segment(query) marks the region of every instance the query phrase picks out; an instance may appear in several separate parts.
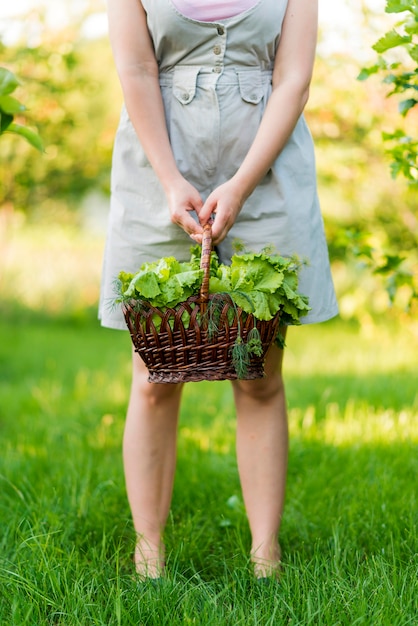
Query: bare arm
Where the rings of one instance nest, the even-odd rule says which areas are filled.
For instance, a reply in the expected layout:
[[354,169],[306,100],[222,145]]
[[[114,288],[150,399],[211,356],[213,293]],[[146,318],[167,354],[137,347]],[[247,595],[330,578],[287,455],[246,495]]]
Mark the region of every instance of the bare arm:
[[223,239],[233,224],[244,202],[263,178],[285,145],[295,126],[307,102],[314,61],[317,36],[317,24],[318,0],[289,0],[273,73],[273,89],[257,134],[253,143],[236,174],[227,182],[215,190],[208,198],[200,214],[201,224],[210,218],[211,213],[217,213],[213,228],[213,236],[215,244]]
[[201,228],[190,215],[190,211],[199,211],[203,203],[197,190],[184,179],[177,167],[171,147],[166,125],[164,110],[158,77],[158,68],[146,21],[146,15],[140,0],[108,0],[109,37],[117,70],[121,84],[128,113],[145,153],[162,185],[166,194],[170,208],[172,221],[180,226],[189,234],[202,232]]

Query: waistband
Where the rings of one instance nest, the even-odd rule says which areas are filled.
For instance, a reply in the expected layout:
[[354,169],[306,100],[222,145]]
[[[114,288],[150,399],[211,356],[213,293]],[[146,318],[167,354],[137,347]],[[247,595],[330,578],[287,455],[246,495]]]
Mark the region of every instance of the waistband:
[[264,84],[271,83],[272,73],[272,69],[263,69],[258,66],[251,67],[245,66],[237,66],[221,68],[219,67],[211,68],[211,67],[188,65],[177,65],[172,70],[161,72],[159,76],[160,86],[169,86],[177,82],[191,82],[196,85],[225,84],[235,85],[240,83],[244,80],[259,82]]
[[272,80],[272,70],[264,70],[259,67],[242,67],[238,66],[222,68],[220,72],[216,72],[209,68],[198,66],[188,66],[178,65],[172,71],[160,73],[159,79],[161,87],[167,87],[171,88],[174,96],[184,105],[190,104],[194,100],[197,88],[203,87],[215,89],[225,85],[237,85],[243,100],[252,104],[258,104],[262,99]]

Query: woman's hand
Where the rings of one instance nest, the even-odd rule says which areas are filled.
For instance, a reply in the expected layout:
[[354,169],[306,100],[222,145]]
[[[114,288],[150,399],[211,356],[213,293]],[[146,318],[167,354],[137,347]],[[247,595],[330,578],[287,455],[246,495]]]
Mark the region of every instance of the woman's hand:
[[185,178],[180,178],[176,183],[170,186],[166,191],[167,198],[172,222],[180,227],[197,242],[201,243],[203,229],[201,224],[191,216],[190,212],[194,212],[199,216],[203,203],[199,193]]
[[213,218],[212,231],[212,238],[214,245],[220,243],[226,236],[233,225],[246,199],[233,178],[218,187],[210,194],[199,213],[199,219],[202,226]]

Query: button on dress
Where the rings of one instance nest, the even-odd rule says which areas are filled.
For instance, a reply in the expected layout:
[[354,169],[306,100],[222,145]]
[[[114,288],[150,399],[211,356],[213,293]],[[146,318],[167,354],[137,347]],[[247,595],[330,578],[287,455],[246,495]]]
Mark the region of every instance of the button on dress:
[[[180,172],[200,193],[203,200],[218,186],[228,180],[237,171],[255,136],[272,88],[272,70],[288,0],[262,0],[243,13],[219,22],[201,22],[181,15],[170,0],[142,0],[159,67],[161,90],[171,145]],[[288,141],[269,171],[245,203],[227,237],[217,248],[221,262],[227,263],[234,252],[234,240],[240,241],[247,250],[257,251],[270,244],[282,255],[297,255],[307,262],[300,273],[299,290],[307,295],[312,309],[302,322],[309,323],[324,321],[335,316],[338,310],[331,274],[322,218],[318,199],[313,141],[305,120],[301,115]],[[114,283],[120,271],[136,272],[143,262],[157,260],[164,256],[174,256],[180,260],[189,260],[192,240],[179,226],[172,224],[165,194],[142,148],[124,106],[114,144],[111,180],[111,203],[104,257],[99,315],[102,325],[110,328],[127,329],[122,313],[114,304]]]

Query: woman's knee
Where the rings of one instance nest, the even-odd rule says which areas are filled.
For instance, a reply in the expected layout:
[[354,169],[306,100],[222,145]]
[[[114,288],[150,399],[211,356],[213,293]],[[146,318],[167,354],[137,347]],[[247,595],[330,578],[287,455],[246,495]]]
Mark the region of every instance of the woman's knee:
[[284,391],[283,381],[280,373],[275,373],[274,375],[266,376],[265,378],[254,380],[238,380],[233,382],[234,391],[235,395],[242,397],[247,397],[260,402],[267,402]]
[[133,360],[133,369],[131,393],[140,396],[147,401],[149,405],[154,405],[175,399],[180,396],[183,384],[159,383],[148,382],[148,378],[149,372],[145,365],[138,355],[134,353]]
[[284,392],[284,387],[282,375],[282,369],[283,351],[273,346],[268,353],[265,364],[265,377],[254,380],[237,380],[233,382],[234,393],[243,396],[248,396],[256,400],[267,401],[276,395]]

